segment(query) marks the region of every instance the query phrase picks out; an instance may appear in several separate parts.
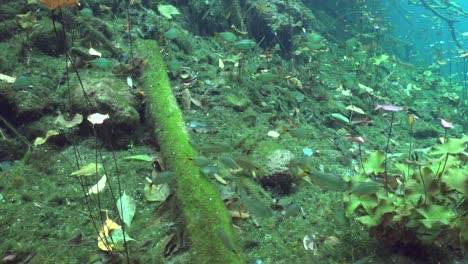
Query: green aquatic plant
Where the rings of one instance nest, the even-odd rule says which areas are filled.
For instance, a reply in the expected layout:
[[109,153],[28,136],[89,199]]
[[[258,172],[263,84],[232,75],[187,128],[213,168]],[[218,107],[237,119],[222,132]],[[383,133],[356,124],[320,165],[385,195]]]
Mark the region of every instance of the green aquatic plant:
[[[375,180],[374,176],[384,171],[385,156],[383,152],[375,152],[371,153],[365,163],[367,172],[356,175],[350,179],[350,190],[343,195],[346,206],[346,215],[367,227],[370,228],[370,234],[388,245],[405,244],[431,244],[435,243],[466,248],[468,241],[468,230],[466,226],[468,219],[468,209],[466,205],[466,199],[468,195],[468,176],[464,167],[468,156],[466,152],[468,137],[466,136],[460,139],[453,138],[441,145],[433,147],[429,154],[438,158],[429,158],[425,161],[406,161],[395,165],[403,175],[408,172],[407,165],[415,168],[411,175],[407,175],[404,189],[401,182],[397,180],[392,188],[385,190],[381,184]],[[448,154],[447,170],[440,172],[444,175],[437,177],[438,162]]]
[[385,150],[384,173],[384,180],[385,180],[384,184],[386,189],[388,190],[388,173],[387,169],[388,157],[390,143],[391,135],[392,137],[392,132],[394,117],[395,112],[403,111],[403,107],[390,105],[377,105],[374,110],[382,110],[391,113],[391,117],[389,125],[389,130],[387,136],[387,141]]

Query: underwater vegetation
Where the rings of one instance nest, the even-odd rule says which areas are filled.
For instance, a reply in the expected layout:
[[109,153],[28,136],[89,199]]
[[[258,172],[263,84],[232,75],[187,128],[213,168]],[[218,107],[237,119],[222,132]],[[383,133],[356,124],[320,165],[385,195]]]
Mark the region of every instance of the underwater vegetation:
[[[2,2],[0,9],[0,254],[3,263],[460,263],[467,261],[468,239],[468,155],[466,77],[466,54],[457,25],[468,13],[454,1],[423,0],[392,1],[403,19],[420,19],[447,33],[447,41],[458,51],[444,51],[439,40],[430,64],[411,59],[403,50],[417,47],[398,37],[386,2],[374,0],[358,1],[293,0],[285,1],[191,1],[32,0]],[[426,17],[412,14],[408,5],[427,13]]]

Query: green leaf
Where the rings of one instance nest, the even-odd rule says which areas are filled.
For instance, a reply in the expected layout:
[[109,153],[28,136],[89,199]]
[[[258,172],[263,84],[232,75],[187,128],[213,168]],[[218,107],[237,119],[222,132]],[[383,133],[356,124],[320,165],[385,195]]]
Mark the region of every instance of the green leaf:
[[348,118],[339,113],[332,113],[331,116],[335,119],[341,120],[342,121],[346,123],[348,123],[351,121]]
[[419,221],[428,228],[432,228],[434,224],[440,223],[445,225],[449,225],[451,222],[456,216],[456,214],[451,210],[445,206],[434,205],[430,205],[426,207],[428,208],[416,209],[425,219]]
[[379,66],[380,64],[385,62],[388,61],[389,57],[387,54],[381,54],[381,55],[374,57],[374,61],[373,64]]
[[134,241],[134,239],[129,236],[120,229],[115,229],[117,230],[112,231],[112,233],[110,236],[106,237],[107,242],[109,245],[113,245],[114,247],[117,251],[121,251],[124,250],[124,242]]
[[443,175],[441,178],[442,181],[447,184],[447,187],[452,190],[456,190],[465,195],[466,196],[468,196],[468,176],[466,168],[460,168],[454,168],[450,169],[447,173],[447,175]]
[[124,158],[124,160],[133,160],[140,161],[153,162],[153,157],[152,157],[148,155],[132,155],[134,156],[129,156]]
[[356,220],[369,227],[375,226],[379,225],[382,221],[383,216],[387,213],[395,212],[394,211],[395,209],[392,203],[392,199],[387,199],[385,200],[381,200],[378,204],[375,210],[375,212],[369,212],[369,215],[367,215],[356,218]]
[[434,151],[430,151],[430,155],[449,154],[455,154],[464,153],[465,149],[467,148],[468,136],[464,136],[463,138],[459,139],[455,138],[451,138],[446,141],[443,145],[436,146]]
[[117,208],[119,212],[120,217],[124,223],[128,226],[130,226],[136,210],[136,204],[134,200],[131,196],[126,195],[125,190],[123,194],[117,201]]
[[42,145],[43,144],[51,137],[56,135],[60,135],[58,134],[60,133],[54,130],[51,130],[47,131],[45,136],[44,138],[40,137],[36,138],[34,142],[34,146]]
[[347,217],[351,217],[358,207],[361,205],[361,201],[359,197],[352,195],[350,196],[350,200],[347,205],[345,213]]
[[380,151],[374,151],[376,152],[372,152],[364,163],[364,168],[366,168],[367,172],[368,173],[372,173],[372,172],[377,175],[378,174],[385,171],[384,165],[385,157],[385,153],[384,153]]
[[103,168],[102,164],[98,163],[99,164],[94,163],[90,163],[82,167],[78,170],[71,173],[70,176],[89,176],[94,175],[102,170]]
[[157,201],[161,202],[165,201],[170,194],[171,193],[168,184],[155,185],[153,184],[146,184],[145,187],[144,192],[145,198],[149,201]]
[[159,185],[161,184],[168,183],[174,179],[175,175],[175,173],[170,171],[166,171],[157,175],[157,177],[153,178],[153,179],[152,183],[155,185]]
[[171,16],[175,15],[179,15],[180,13],[177,8],[171,5],[167,5],[161,4],[157,7],[161,15],[166,18],[170,19],[174,18]]

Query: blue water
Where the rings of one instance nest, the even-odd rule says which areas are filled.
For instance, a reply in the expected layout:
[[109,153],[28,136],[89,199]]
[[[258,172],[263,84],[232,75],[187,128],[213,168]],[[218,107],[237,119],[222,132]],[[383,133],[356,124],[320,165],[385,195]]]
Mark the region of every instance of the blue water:
[[[428,65],[435,63],[439,60],[454,61],[455,57],[459,55],[463,51],[457,48],[452,38],[446,22],[436,17],[432,12],[420,5],[409,4],[407,0],[382,0],[381,2],[384,12],[389,15],[383,18],[392,25],[388,29],[396,39],[411,46],[409,52],[398,48],[398,46],[388,45],[389,52],[396,54],[402,60],[418,65]],[[462,33],[468,32],[468,17],[450,14],[443,10],[438,10],[443,14],[459,21],[455,25],[456,35],[464,50],[468,50],[468,34],[464,37]],[[462,0],[451,0],[467,10],[468,10],[468,1]],[[441,72],[448,77],[450,63],[441,66]],[[452,65],[454,72],[456,66]]]

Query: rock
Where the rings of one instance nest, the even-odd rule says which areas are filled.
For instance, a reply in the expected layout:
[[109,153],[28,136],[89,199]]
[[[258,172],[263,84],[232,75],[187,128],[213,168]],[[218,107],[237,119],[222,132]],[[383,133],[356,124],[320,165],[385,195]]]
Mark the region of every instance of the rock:
[[28,149],[28,148],[24,143],[19,141],[20,140],[6,139],[0,138],[0,160],[3,161],[8,161],[20,159],[22,158],[24,154]]
[[266,166],[267,170],[271,173],[276,173],[286,171],[288,170],[288,166],[291,161],[294,157],[294,155],[291,151],[283,149],[279,149],[274,151],[267,156],[267,161]]
[[[86,93],[88,98],[92,105],[96,106],[99,110],[101,114],[110,114],[110,119],[104,123],[111,125],[115,128],[113,132],[122,133],[126,133],[134,131],[140,121],[140,117],[137,110],[138,104],[136,97],[124,81],[112,78],[100,78],[87,76],[83,78],[83,88]],[[91,106],[87,103],[80,85],[74,85],[72,92],[71,104],[75,111],[83,114],[85,119],[88,115],[94,113]]]
[[10,119],[19,124],[24,124],[37,119],[43,114],[53,107],[54,103],[53,102],[54,98],[53,91],[54,87],[48,86],[46,82],[40,81],[44,79],[39,76],[20,76],[13,85],[4,82],[0,83],[0,102],[2,106],[8,106],[3,109],[3,114],[8,114]]

